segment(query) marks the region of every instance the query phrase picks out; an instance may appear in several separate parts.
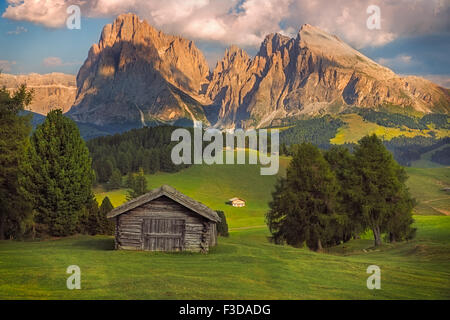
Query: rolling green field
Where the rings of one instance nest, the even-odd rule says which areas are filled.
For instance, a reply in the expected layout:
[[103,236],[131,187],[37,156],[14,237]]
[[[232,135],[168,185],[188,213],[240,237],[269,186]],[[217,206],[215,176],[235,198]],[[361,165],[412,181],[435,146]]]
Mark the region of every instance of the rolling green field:
[[[267,242],[268,231],[264,228],[231,231],[230,238],[219,238],[219,245],[208,254],[134,252],[113,250],[113,238],[101,236],[81,236],[42,242],[0,242],[0,299],[450,299],[450,265],[449,258],[450,216],[418,216],[416,224],[419,230],[417,239],[411,242],[385,246],[378,251],[364,250],[373,244],[370,240],[353,241],[329,253],[315,253],[308,250],[276,245]],[[78,265],[81,269],[81,290],[67,290],[66,285],[66,268],[70,265]],[[381,290],[370,290],[366,289],[367,267],[374,264],[381,268]]]
[[[231,232],[229,238],[219,238],[219,245],[208,254],[113,251],[113,238],[105,236],[77,236],[40,242],[0,241],[0,299],[450,299],[450,217],[434,208],[444,211],[450,207],[450,195],[440,189],[450,184],[450,168],[421,169],[408,167],[409,183],[412,194],[420,201],[415,213],[417,237],[409,242],[390,244],[374,249],[370,233],[358,240],[354,240],[321,253],[285,246],[274,245],[267,240],[269,233],[264,222],[264,216],[276,176],[260,176],[259,167],[255,165],[194,166],[177,173],[159,173],[147,177],[150,188],[168,184],[213,208],[225,211]],[[81,269],[81,290],[67,290],[66,285],[66,267],[77,264]],[[366,286],[367,275],[366,270],[369,265],[378,265],[381,269],[381,290],[368,290]],[[107,192],[97,189],[96,196],[99,202],[108,194],[115,206],[125,202],[125,189]],[[234,208],[224,203],[233,196],[242,197],[248,202],[246,208]],[[289,159],[282,157],[280,172],[284,172]]]

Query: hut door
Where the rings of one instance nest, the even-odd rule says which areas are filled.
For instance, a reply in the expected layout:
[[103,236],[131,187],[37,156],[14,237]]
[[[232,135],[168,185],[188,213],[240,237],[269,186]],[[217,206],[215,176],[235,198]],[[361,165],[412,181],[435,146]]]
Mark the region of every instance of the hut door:
[[143,240],[144,250],[159,251],[182,251],[184,244],[184,235],[185,221],[181,219],[144,219],[143,226]]

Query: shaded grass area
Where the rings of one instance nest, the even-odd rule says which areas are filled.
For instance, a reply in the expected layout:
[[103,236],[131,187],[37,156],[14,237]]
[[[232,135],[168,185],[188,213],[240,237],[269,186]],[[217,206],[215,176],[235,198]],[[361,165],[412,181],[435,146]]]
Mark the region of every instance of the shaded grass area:
[[[418,216],[416,224],[419,229],[418,237],[414,241],[383,246],[379,251],[370,250],[371,240],[357,240],[347,244],[353,251],[322,253],[315,253],[308,250],[276,245],[267,242],[268,232],[266,228],[232,231],[229,238],[219,238],[219,245],[208,255],[184,253],[179,254],[123,251],[113,251],[113,238],[101,236],[79,236],[42,242],[20,242],[0,241],[0,299],[214,299],[449,299],[450,269],[449,253],[450,217],[431,216],[427,217]],[[82,290],[67,290],[66,285],[66,267],[74,264],[81,268]],[[367,267],[373,264],[380,266],[382,290],[370,290],[366,289]]]

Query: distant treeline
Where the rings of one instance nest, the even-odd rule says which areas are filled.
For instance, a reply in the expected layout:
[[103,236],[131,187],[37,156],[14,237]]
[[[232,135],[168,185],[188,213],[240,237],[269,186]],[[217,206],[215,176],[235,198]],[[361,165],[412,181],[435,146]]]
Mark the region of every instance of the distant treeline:
[[336,136],[337,130],[345,124],[342,120],[334,118],[328,115],[323,117],[297,121],[293,127],[280,132],[280,144],[285,145],[300,144],[304,142],[313,144],[319,147],[319,148],[328,149],[330,145],[330,140]]
[[154,173],[158,171],[169,172],[175,172],[187,167],[187,165],[175,165],[171,160],[171,153],[172,147],[178,142],[171,142],[171,133],[177,127],[167,126],[161,126],[157,127],[147,127],[140,129],[134,129],[125,133],[96,138],[87,142],[93,162],[92,166],[96,175],[96,181],[100,183],[109,182],[114,170],[119,170],[123,176],[131,172],[138,172],[141,167],[145,173]]
[[[450,143],[450,138],[448,137],[440,139],[437,139],[429,137],[417,136],[412,138],[408,138],[401,136],[392,139],[388,141],[384,141],[384,145],[386,146],[388,150],[392,152],[396,161],[402,165],[406,166],[410,166],[412,162],[420,159],[422,154],[433,150]],[[439,163],[445,162],[444,158],[446,154],[440,153],[436,155],[437,151],[432,157],[432,161]]]
[[450,166],[450,145],[449,145],[440,150],[439,150],[434,153],[433,154],[431,158],[432,161],[443,165]]
[[411,129],[423,130],[430,129],[429,124],[436,129],[450,129],[450,125],[448,121],[449,116],[444,114],[429,114],[425,115],[421,118],[418,118],[396,113],[390,113],[375,111],[368,109],[358,109],[357,113],[367,121],[372,122],[385,127],[400,127],[405,126]]

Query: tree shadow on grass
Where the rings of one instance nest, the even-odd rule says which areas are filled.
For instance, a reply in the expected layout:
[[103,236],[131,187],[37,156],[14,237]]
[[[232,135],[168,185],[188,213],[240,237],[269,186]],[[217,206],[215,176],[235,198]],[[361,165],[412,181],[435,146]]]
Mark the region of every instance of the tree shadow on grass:
[[114,250],[114,239],[112,238],[110,239],[106,238],[94,238],[94,237],[90,239],[85,239],[76,241],[71,245],[72,249],[74,247],[90,250]]

